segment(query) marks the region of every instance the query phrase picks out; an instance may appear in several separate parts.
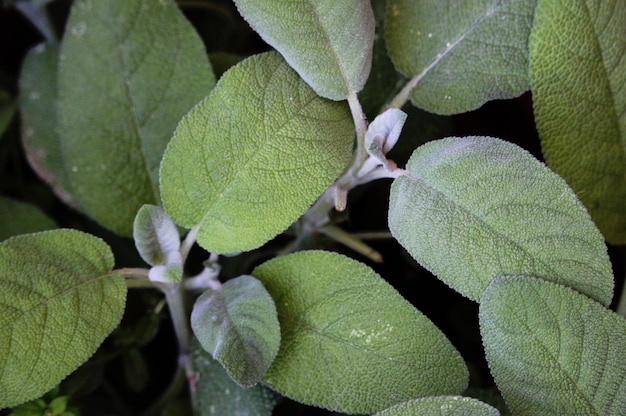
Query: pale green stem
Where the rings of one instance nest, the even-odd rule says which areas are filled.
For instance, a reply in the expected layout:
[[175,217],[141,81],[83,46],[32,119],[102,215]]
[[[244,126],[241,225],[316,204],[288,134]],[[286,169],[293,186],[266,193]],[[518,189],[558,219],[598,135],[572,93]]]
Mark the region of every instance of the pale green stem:
[[320,232],[352,249],[373,261],[381,264],[383,261],[382,255],[362,241],[346,232],[340,228],[330,224],[328,224],[318,229]]
[[396,96],[394,97],[384,109],[395,108],[400,109],[409,101],[411,93],[423,76],[423,74],[419,74],[421,75],[416,76],[409,80]]
[[182,263],[185,264],[185,262],[191,249],[195,243],[196,239],[200,226],[199,224],[190,229],[182,243],[179,251],[181,255],[182,259]]

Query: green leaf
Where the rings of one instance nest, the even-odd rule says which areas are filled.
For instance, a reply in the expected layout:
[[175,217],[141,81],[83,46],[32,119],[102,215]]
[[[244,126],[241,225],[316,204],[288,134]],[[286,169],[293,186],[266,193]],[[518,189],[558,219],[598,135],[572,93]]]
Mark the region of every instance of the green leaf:
[[59,73],[59,110],[63,160],[70,178],[73,191],[83,210],[101,224],[119,234],[131,236],[135,213],[144,204],[159,204],[158,169],[162,154],[180,118],[209,92],[215,82],[202,42],[172,1],[145,0],[137,1],[113,0],[107,1],[77,0],[73,4],[61,50]]
[[421,399],[413,400],[399,404],[376,414],[375,416],[404,416],[425,415],[434,416],[438,415],[443,416],[499,416],[500,414],[496,409],[478,400],[472,398],[459,396],[439,396],[435,397],[428,397]]
[[38,208],[33,205],[0,196],[0,241],[1,241],[13,236],[52,229],[57,227],[54,221],[50,218]]
[[243,387],[251,387],[259,382],[278,353],[280,342],[280,327],[274,302],[268,292],[256,278],[244,275],[226,282],[219,291],[209,289],[196,300],[191,317],[191,324],[194,332],[204,349],[211,353],[213,357],[221,363],[235,382]]
[[562,176],[577,193],[608,241],[615,244],[626,244],[626,132],[626,61],[623,57],[626,53],[626,2],[619,0],[573,0],[569,1],[538,1],[536,20],[531,36],[530,63],[535,117],[544,155],[549,166]]
[[603,238],[574,194],[564,181],[526,151],[511,143],[488,137],[453,137],[427,143],[416,150],[406,166],[410,174],[393,181],[390,198],[389,223],[392,234],[417,261],[454,289],[476,301],[493,278],[503,275],[528,274],[570,286],[607,305],[611,302],[613,287],[612,271]]
[[460,355],[434,324],[412,306],[370,268],[344,256],[322,251],[305,251],[273,259],[255,268],[252,274],[261,280],[276,302],[282,337],[279,353],[263,380],[270,386],[285,396],[307,404],[348,413],[371,413],[413,398],[435,394],[459,394],[467,385],[468,371]]
[[4,90],[0,90],[0,139],[11,122],[15,113],[16,105],[14,101],[8,93]]
[[564,414],[605,415],[626,415],[626,320],[581,294],[566,287],[534,278],[517,276],[496,278],[481,297],[480,314],[481,332],[488,362],[495,380],[513,414],[534,416]]
[[123,278],[110,272],[114,264],[112,252],[102,240],[79,231],[63,229],[14,237],[0,244],[0,369],[0,408],[16,405],[40,396],[53,387],[91,356],[109,333],[118,325],[123,314],[126,296],[126,286]]
[[367,80],[371,67],[375,23],[370,1],[354,0],[295,0],[287,2],[280,0],[235,0],[238,9],[253,29],[259,33],[264,40],[280,52],[286,60],[313,89],[320,96],[334,100],[345,100],[351,92],[359,92]]
[[222,415],[270,416],[278,398],[276,394],[261,384],[245,389],[236,384],[220,364],[207,353],[196,339],[192,343],[192,354],[194,370],[199,374],[197,386],[197,406],[201,416]]
[[385,28],[385,35],[390,56],[397,69],[406,76],[412,78],[411,101],[419,108],[439,114],[453,114],[476,109],[489,100],[516,97],[529,89],[528,70],[528,38],[531,28],[536,0],[421,0],[389,0]]
[[28,52],[23,64],[19,81],[19,103],[23,125],[22,132],[22,141],[28,161],[33,169],[41,179],[51,186],[56,195],[68,205],[76,207],[78,203],[73,196],[72,190],[62,157],[61,140],[58,129],[57,90],[57,78],[59,58],[59,50],[54,46],[47,44],[39,44]]
[[161,168],[161,190],[165,209],[178,224],[188,228],[200,225],[196,241],[209,252],[226,253],[250,250],[258,247],[283,231],[303,214],[308,208],[339,175],[348,163],[352,154],[354,131],[351,115],[346,104],[319,98],[276,53],[265,53],[246,59],[224,74],[218,85],[209,96],[184,117],[166,151]]

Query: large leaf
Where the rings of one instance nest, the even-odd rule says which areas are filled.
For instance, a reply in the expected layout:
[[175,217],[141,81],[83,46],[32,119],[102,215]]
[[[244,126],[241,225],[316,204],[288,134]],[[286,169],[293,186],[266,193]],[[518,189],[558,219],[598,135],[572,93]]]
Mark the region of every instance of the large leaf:
[[347,98],[350,92],[359,92],[367,80],[371,65],[375,23],[370,1],[356,0],[295,0],[287,2],[280,0],[235,0],[238,9],[254,30],[258,32],[264,40],[278,50],[296,71],[320,96],[335,100],[341,100]]
[[481,331],[489,365],[496,382],[513,414],[534,416],[549,415],[626,415],[626,320],[588,298],[566,287],[534,278],[524,277],[505,277],[495,279],[485,292],[481,300],[480,311]]
[[71,186],[62,157],[61,148],[61,140],[58,129],[57,92],[57,75],[59,51],[57,47],[47,44],[40,44],[29,51],[23,63],[19,81],[20,94],[19,99],[22,120],[23,124],[22,133],[22,142],[30,165],[41,178],[52,187],[53,191],[66,203],[73,206],[77,204],[72,195]]
[[164,156],[161,169],[161,191],[166,211],[178,224],[190,228],[200,223],[197,239],[201,246],[211,252],[224,253],[254,249],[283,231],[303,214],[344,169],[351,157],[354,129],[347,105],[320,98],[298,76],[276,52],[253,56],[240,63],[224,74],[215,90],[182,120]]
[[499,416],[500,414],[497,410],[487,404],[473,398],[458,396],[436,396],[413,400],[399,404],[376,414],[375,416],[412,416],[416,415],[443,416]]
[[276,302],[282,337],[279,353],[264,379],[270,387],[287,396],[301,402],[347,413],[371,413],[416,397],[438,394],[459,394],[466,387],[468,375],[465,365],[459,354],[434,324],[412,306],[370,268],[346,257],[329,252],[308,251],[273,259],[257,267],[252,274],[261,280]]
[[235,382],[243,387],[251,387],[260,381],[276,356],[280,343],[280,327],[274,302],[262,284],[253,277],[244,275],[228,281],[218,290],[208,290],[197,299],[191,317],[191,323],[194,333],[205,350],[211,353],[213,357],[221,363]]
[[546,161],[556,172],[563,176],[577,193],[608,241],[617,244],[626,244],[626,139],[626,40],[626,2],[619,0],[594,0],[542,1],[538,2],[536,19],[531,38],[531,54],[530,63],[535,117]]
[[75,195],[85,212],[107,228],[124,235],[132,236],[133,222],[137,210],[144,204],[159,204],[158,169],[162,154],[180,118],[209,92],[214,83],[214,78],[201,41],[190,24],[171,1],[145,0],[136,1],[116,0],[105,1],[77,0],[73,5],[61,51],[59,73],[59,112],[62,137],[62,155]]
[[27,203],[17,201],[6,197],[0,196],[0,241],[4,240],[15,235],[31,233],[52,229],[57,227],[54,221],[48,217],[45,213],[35,206]]
[[397,69],[408,77],[413,77],[412,102],[421,109],[440,114],[451,114],[468,111],[479,107],[488,100],[517,97],[530,87],[527,73],[528,59],[528,38],[532,24],[535,0],[389,0],[386,19],[385,32],[389,53]]
[[253,387],[245,389],[235,383],[218,361],[214,360],[208,352],[207,353],[195,338],[192,344],[192,353],[194,370],[199,374],[197,388],[197,407],[201,416],[221,415],[244,416],[271,416],[273,408],[277,401],[278,396],[265,386],[259,384]]
[[64,229],[13,237],[0,244],[0,369],[0,408],[15,405],[40,396],[57,384],[93,354],[104,339],[120,322],[124,309],[126,294],[126,286],[123,278],[110,272],[115,262],[109,247],[100,239],[78,231]]
[[389,223],[392,234],[417,261],[454,289],[474,300],[478,300],[492,278],[503,275],[528,274],[570,286],[607,305],[612,301],[613,277],[603,238],[572,191],[562,179],[520,147],[498,139],[483,137],[453,137],[427,143],[416,150],[406,166],[410,174],[393,181],[390,198]]

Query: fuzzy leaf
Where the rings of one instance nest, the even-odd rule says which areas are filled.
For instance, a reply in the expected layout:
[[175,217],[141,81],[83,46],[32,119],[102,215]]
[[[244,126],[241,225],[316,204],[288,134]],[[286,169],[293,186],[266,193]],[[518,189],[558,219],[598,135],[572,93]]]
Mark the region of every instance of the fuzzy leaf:
[[487,404],[473,398],[458,396],[436,396],[413,400],[399,404],[378,413],[373,416],[412,416],[416,415],[443,416],[499,416],[500,414],[497,410]]
[[342,100],[347,98],[350,92],[359,92],[367,80],[371,67],[375,22],[370,2],[359,0],[295,0],[287,2],[280,0],[235,0],[238,9],[254,30],[258,32],[264,40],[280,52],[285,59],[319,96],[335,100]]
[[58,120],[57,101],[58,97],[57,84],[58,63],[59,51],[57,47],[47,44],[40,44],[30,50],[25,58],[20,75],[19,84],[20,93],[19,102],[23,124],[22,133],[22,142],[30,165],[43,181],[50,185],[57,196],[70,206],[77,207],[77,202],[72,195],[71,186],[62,157],[61,148],[61,140],[58,129]]
[[562,176],[577,193],[608,241],[615,244],[626,244],[626,141],[626,11],[626,2],[619,0],[593,0],[547,1],[539,0],[537,8],[536,21],[532,31],[530,64],[535,116],[543,152],[549,166]]
[[109,273],[113,268],[114,260],[110,249],[102,240],[75,230],[62,229],[14,237],[0,243],[0,368],[0,408],[12,406],[43,395],[90,357],[109,333],[119,324],[124,310],[126,295],[126,286],[123,278]]
[[194,339],[192,349],[194,369],[199,375],[197,387],[197,406],[201,416],[223,415],[244,416],[270,416],[278,398],[276,394],[266,387],[260,384],[247,389],[241,387],[233,381],[218,361],[214,360],[209,353],[204,350],[198,341]]
[[33,205],[8,198],[0,196],[0,241],[16,235],[31,233],[52,229],[57,227],[54,221],[38,208]]
[[172,1],[144,0],[137,1],[115,0],[103,1],[77,0],[73,4],[61,50],[59,73],[59,112],[62,135],[62,156],[75,196],[83,210],[101,224],[115,232],[128,236],[132,235],[133,221],[137,210],[144,204],[159,204],[158,169],[162,154],[180,118],[209,92],[215,82],[203,44],[192,27]]
[[480,314],[481,332],[489,366],[497,384],[513,414],[534,416],[563,414],[574,415],[622,415],[626,413],[626,320],[574,290],[549,282],[534,278],[520,276],[496,278],[481,297]]
[[243,61],[224,74],[218,85],[209,96],[184,117],[166,151],[161,168],[161,188],[164,206],[169,215],[180,225],[189,228],[200,224],[197,241],[206,250],[217,253],[239,252],[257,248],[287,228],[302,215],[308,208],[339,175],[350,160],[354,134],[352,119],[347,105],[320,98],[298,76],[276,52],[253,56]]
[[390,0],[388,4],[385,32],[389,54],[397,69],[407,77],[413,77],[412,83],[416,85],[411,94],[412,103],[422,109],[439,114],[453,114],[476,109],[489,100],[516,97],[529,89],[529,82],[527,73],[528,59],[528,37],[530,32],[536,0]]
[[255,268],[252,274],[261,280],[276,302],[282,337],[279,353],[263,380],[272,388],[288,397],[307,404],[348,413],[372,413],[412,398],[434,394],[459,394],[467,385],[468,371],[460,355],[432,322],[414,308],[370,268],[344,256],[322,251],[307,251],[273,259]]
[[151,266],[166,264],[173,253],[177,253],[180,248],[180,236],[176,227],[162,207],[151,205],[145,205],[140,208],[135,219],[133,237],[138,251],[143,260]]
[[428,143],[416,149],[407,166],[410,176],[400,177],[392,185],[390,200],[389,223],[392,234],[417,261],[454,289],[474,300],[478,300],[492,278],[503,275],[528,274],[570,286],[607,305],[611,302],[613,287],[612,271],[603,238],[572,191],[562,179],[520,147],[498,139],[483,137],[453,137]]
[[211,353],[213,357],[221,363],[235,382],[243,387],[251,387],[259,382],[276,356],[280,343],[280,329],[274,302],[262,284],[254,277],[245,275],[225,282],[220,291],[208,290],[197,299],[191,317],[191,324],[194,332],[204,349]]

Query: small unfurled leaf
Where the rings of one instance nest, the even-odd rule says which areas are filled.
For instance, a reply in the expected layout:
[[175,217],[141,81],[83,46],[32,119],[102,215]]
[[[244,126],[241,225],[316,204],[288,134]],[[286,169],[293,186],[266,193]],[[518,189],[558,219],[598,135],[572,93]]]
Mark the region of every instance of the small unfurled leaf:
[[220,290],[208,290],[198,298],[194,306],[191,317],[191,323],[194,333],[205,350],[211,353],[213,357],[221,363],[235,382],[243,387],[251,387],[260,381],[276,356],[280,343],[280,328],[274,302],[262,284],[254,277],[244,275],[226,282]]
[[555,2],[539,0],[531,37],[530,52],[530,65],[535,117],[543,151],[547,164],[563,177],[577,193],[608,241],[615,244],[626,244],[626,138],[626,28],[626,3],[622,0],[576,0]]
[[453,137],[430,142],[416,149],[407,166],[409,174],[395,180],[391,188],[389,222],[391,233],[417,261],[454,289],[474,300],[478,300],[492,278],[504,275],[529,274],[569,286],[607,305],[611,302],[613,290],[613,275],[603,238],[585,210],[565,181],[520,147],[498,139],[485,137]]
[[481,332],[489,366],[497,384],[513,414],[522,416],[583,415],[626,415],[626,321],[600,304],[569,288],[534,278],[519,276],[495,278],[481,298],[480,315]]
[[174,252],[178,252],[180,248],[180,236],[175,224],[161,207],[152,205],[144,205],[138,212],[134,222],[134,231],[133,235],[136,247],[142,259],[152,266],[166,264],[168,259]]
[[101,239],[73,230],[62,229],[14,237],[0,243],[0,368],[0,408],[15,405],[40,396],[57,384],[92,355],[104,339],[119,323],[123,314],[126,296],[126,286],[123,278],[110,273],[115,261],[110,249]]
[[385,32],[389,53],[397,69],[416,83],[411,95],[412,102],[419,108],[439,114],[453,114],[476,109],[489,100],[517,97],[529,88],[528,72],[528,42],[536,0],[419,0],[390,0],[388,4]]
[[58,97],[57,84],[57,78],[59,59],[59,49],[51,44],[40,44],[30,50],[24,60],[20,74],[19,85],[20,94],[19,100],[22,122],[22,141],[28,162],[40,178],[50,186],[57,196],[70,206],[77,207],[77,202],[72,194],[71,187],[62,157],[61,144],[58,128],[58,116],[57,103]]
[[280,0],[235,0],[238,9],[254,30],[258,32],[264,40],[279,51],[285,59],[296,71],[320,96],[334,100],[342,100],[347,98],[350,92],[359,92],[367,80],[371,67],[375,23],[370,1],[356,0],[295,0],[287,2]]
[[200,416],[230,415],[237,416],[241,415],[250,416],[270,416],[278,398],[276,394],[266,387],[260,384],[250,388],[245,389],[235,383],[218,361],[214,360],[209,353],[205,351],[198,341],[194,339],[192,347],[194,370],[198,373],[197,394],[197,406]]
[[476,399],[460,396],[436,396],[413,400],[399,404],[376,414],[375,416],[413,416],[417,415],[440,416],[500,416],[498,410]]
[[352,154],[354,128],[348,105],[320,98],[298,76],[276,52],[252,56],[225,73],[211,94],[182,119],[164,156],[161,168],[161,189],[165,210],[179,225],[189,228],[200,225],[196,241],[206,250],[216,253],[229,253],[250,250],[258,247],[286,229],[297,220],[339,175],[348,163]]
[[285,396],[307,404],[348,413],[372,413],[413,398],[436,394],[460,394],[467,386],[468,372],[461,356],[434,324],[407,302],[388,284],[370,268],[344,256],[322,251],[307,251],[273,259],[255,268],[251,274],[261,280],[276,302],[282,337],[279,353],[263,379],[269,386]]
[[63,160],[74,194],[82,210],[101,224],[119,234],[131,236],[135,213],[144,204],[158,204],[160,199],[158,189],[158,170],[163,152],[180,118],[209,92],[214,84],[214,78],[203,44],[193,28],[172,1],[144,0],[131,1],[121,0],[77,0],[73,3],[61,49],[58,79],[59,99],[59,115]]
[[38,208],[32,205],[1,196],[0,197],[0,241],[16,235],[31,233],[52,229],[57,227],[54,221]]

